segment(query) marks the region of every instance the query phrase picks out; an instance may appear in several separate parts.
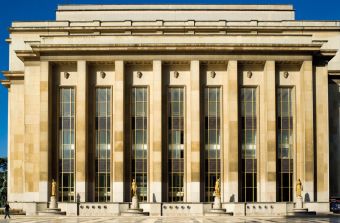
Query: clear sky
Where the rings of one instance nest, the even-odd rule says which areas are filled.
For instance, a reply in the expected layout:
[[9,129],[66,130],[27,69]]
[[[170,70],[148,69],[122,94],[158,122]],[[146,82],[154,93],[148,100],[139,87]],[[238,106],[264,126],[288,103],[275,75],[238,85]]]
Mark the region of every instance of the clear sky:
[[[20,21],[53,20],[55,19],[55,10],[58,4],[293,4],[296,11],[296,20],[340,20],[340,0],[267,0],[196,0],[189,0],[185,1],[181,0],[129,0],[73,0],[2,0],[0,7],[0,71],[8,70],[8,44],[4,41],[8,36],[8,27],[10,27],[12,21]],[[0,156],[7,156],[7,89],[1,86],[0,87]],[[0,75],[0,79],[4,79],[1,73]]]

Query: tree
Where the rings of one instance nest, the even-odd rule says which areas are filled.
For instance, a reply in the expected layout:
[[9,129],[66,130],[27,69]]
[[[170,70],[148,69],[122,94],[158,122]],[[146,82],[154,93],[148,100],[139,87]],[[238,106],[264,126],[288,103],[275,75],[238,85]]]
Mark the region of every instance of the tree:
[[7,158],[5,157],[0,157],[0,206],[4,206],[6,204],[7,200]]

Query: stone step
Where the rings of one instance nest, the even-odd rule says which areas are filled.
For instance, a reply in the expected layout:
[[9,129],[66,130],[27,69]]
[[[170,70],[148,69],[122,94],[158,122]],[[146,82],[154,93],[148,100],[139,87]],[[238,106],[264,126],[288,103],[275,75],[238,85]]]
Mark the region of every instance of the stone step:
[[143,212],[143,209],[139,209],[139,208],[137,209],[129,209],[121,213],[121,216],[149,216],[149,212]]
[[51,216],[62,215],[66,215],[66,212],[65,211],[61,211],[61,209],[59,208],[49,208],[43,211],[38,212],[38,215],[41,216]]
[[[21,209],[10,209],[10,215],[26,215],[26,213]],[[0,215],[4,215],[4,208],[0,208]]]
[[207,216],[233,216],[233,212],[208,212],[203,215]]
[[308,208],[294,208],[292,212],[288,212],[287,215],[290,216],[303,216],[316,215],[316,212],[314,211],[308,211]]
[[211,209],[203,215],[208,216],[233,216],[233,212],[226,212],[228,211],[224,208],[215,208]]

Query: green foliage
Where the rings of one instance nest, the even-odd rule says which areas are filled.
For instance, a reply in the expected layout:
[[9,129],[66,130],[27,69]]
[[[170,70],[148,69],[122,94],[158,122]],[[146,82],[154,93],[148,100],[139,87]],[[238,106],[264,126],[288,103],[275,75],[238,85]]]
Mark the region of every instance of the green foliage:
[[6,204],[7,200],[7,158],[5,157],[1,157],[0,160],[0,206],[4,206]]

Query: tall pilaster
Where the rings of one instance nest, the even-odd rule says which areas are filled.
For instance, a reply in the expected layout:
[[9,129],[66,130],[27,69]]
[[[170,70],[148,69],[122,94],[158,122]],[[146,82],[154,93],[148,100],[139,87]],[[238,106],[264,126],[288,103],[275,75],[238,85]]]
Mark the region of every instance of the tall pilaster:
[[39,192],[40,200],[47,202],[49,195],[49,187],[48,183],[49,179],[49,164],[50,160],[49,151],[50,150],[49,145],[50,140],[49,135],[50,134],[49,129],[49,122],[50,118],[49,115],[50,111],[49,106],[50,101],[49,96],[50,83],[49,85],[50,77],[50,65],[48,61],[41,62],[40,85],[40,166],[39,179],[40,177],[39,184]]
[[304,189],[305,195],[305,201],[308,201],[308,194],[310,201],[314,201],[314,137],[313,130],[314,132],[313,115],[313,78],[312,61],[306,61],[303,63],[304,69],[304,79],[305,89],[304,87],[305,93],[304,97],[305,103],[305,140],[306,138],[305,145],[305,167],[304,165],[305,171],[305,185]]
[[276,134],[276,112],[275,101],[276,97],[275,86],[275,61],[266,61],[264,68],[263,82],[261,83],[260,90],[260,106],[263,112],[260,113],[260,126],[262,126],[260,134],[260,163],[259,167],[260,175],[259,173],[260,179],[259,178],[260,185],[260,196],[258,200],[260,202],[276,202]]
[[315,199],[319,202],[329,202],[329,132],[328,101],[328,73],[327,64],[322,64],[320,65],[316,65],[316,72],[315,76],[316,80],[315,88],[316,104],[315,109],[316,107],[316,153],[317,161],[316,159],[317,169],[317,196]]
[[158,60],[153,60],[153,75],[152,82],[150,86],[150,113],[149,111],[150,119],[150,157],[150,166],[149,170],[150,180],[150,187],[149,202],[160,202],[162,193],[162,61]]
[[25,196],[22,200],[31,201],[39,201],[39,186],[40,178],[39,174],[40,168],[40,104],[40,62],[35,61],[25,63],[25,76],[24,83],[25,81],[24,99],[25,109],[24,107],[25,115],[24,123],[25,125],[24,150],[24,188]]
[[224,202],[238,202],[238,62],[233,60],[228,62],[228,70],[226,80],[227,85],[227,89],[223,90],[227,93],[223,93],[223,125],[225,130],[224,139],[224,161],[225,166],[224,171]]
[[200,65],[199,60],[192,60],[190,66],[190,86],[187,92],[191,97],[187,97],[189,101],[186,103],[190,103],[187,107],[189,114],[191,114],[186,117],[190,118],[189,127],[187,130],[187,138],[188,142],[187,147],[188,150],[186,154],[187,168],[187,202],[200,202],[200,105],[199,79]]
[[297,155],[296,180],[300,178],[304,186],[304,201],[313,201],[314,199],[314,155],[314,151],[313,144],[314,146],[313,129],[313,80],[312,65],[312,61],[304,61],[300,69],[299,82],[297,86],[297,95],[296,97],[297,101],[296,105],[297,117],[297,149],[296,153]]
[[115,78],[114,93],[112,114],[113,116],[113,133],[114,135],[112,140],[113,144],[112,153],[112,163],[113,173],[112,180],[113,202],[123,202],[123,150],[124,146],[123,146],[124,116],[124,71],[124,61],[118,60],[120,61],[115,61]]
[[75,159],[76,165],[76,198],[79,193],[80,199],[81,202],[87,201],[87,65],[86,61],[77,61],[77,73],[76,96],[76,155],[75,153],[76,161]]

